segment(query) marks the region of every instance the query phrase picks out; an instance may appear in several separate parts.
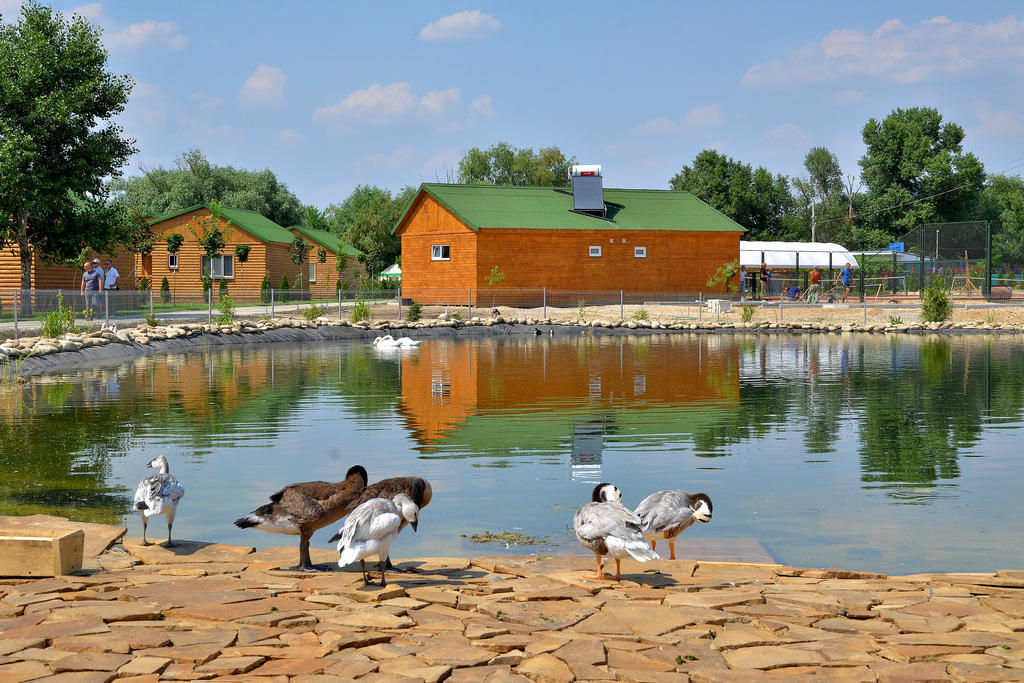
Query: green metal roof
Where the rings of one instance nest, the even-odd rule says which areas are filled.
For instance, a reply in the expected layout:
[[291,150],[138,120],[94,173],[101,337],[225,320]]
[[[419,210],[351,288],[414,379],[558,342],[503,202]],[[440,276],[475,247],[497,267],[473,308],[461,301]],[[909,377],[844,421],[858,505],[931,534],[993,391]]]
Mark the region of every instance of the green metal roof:
[[294,230],[300,233],[311,240],[332,251],[336,254],[342,253],[347,255],[358,256],[361,252],[357,249],[348,243],[327,231],[300,225],[295,225],[288,228],[289,231]]
[[[295,237],[292,233],[259,213],[247,210],[225,207],[221,207],[221,215],[232,223],[258,239],[265,242],[290,243]],[[210,209],[209,204],[198,204],[187,208],[171,212],[154,218],[149,221],[151,225],[201,209]]]
[[632,230],[710,231],[743,232],[743,227],[687,192],[662,190],[604,188],[604,198],[607,209],[606,219],[574,212],[571,189],[558,188],[424,183],[419,190],[430,195],[473,230],[502,228],[507,229],[590,230],[615,229]]

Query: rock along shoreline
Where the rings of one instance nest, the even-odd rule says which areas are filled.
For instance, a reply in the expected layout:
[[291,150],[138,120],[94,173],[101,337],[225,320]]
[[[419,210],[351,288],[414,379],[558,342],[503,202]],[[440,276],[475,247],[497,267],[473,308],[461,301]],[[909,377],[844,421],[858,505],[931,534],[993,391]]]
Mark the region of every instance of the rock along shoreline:
[[386,320],[356,323],[328,318],[310,320],[291,318],[237,321],[231,325],[186,323],[151,326],[144,324],[115,332],[108,330],[66,334],[59,338],[27,337],[6,340],[0,346],[0,364],[19,364],[18,375],[24,377],[83,365],[163,352],[222,345],[359,340],[370,341],[379,335],[392,333],[417,339],[438,338],[474,338],[504,336],[557,336],[691,333],[704,334],[830,334],[853,333],[892,334],[1023,334],[1024,326],[1007,323],[980,323],[961,322],[890,324],[854,324],[763,322],[685,322],[666,324],[655,321],[613,321],[595,320],[583,323],[553,322],[547,319],[493,317],[475,318],[465,322],[436,320],[411,323]]

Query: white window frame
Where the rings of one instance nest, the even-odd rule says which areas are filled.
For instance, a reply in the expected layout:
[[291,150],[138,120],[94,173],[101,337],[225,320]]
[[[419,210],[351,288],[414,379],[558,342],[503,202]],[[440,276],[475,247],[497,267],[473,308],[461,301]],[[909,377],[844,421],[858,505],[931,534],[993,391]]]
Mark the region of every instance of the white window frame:
[[634,258],[647,258],[647,250],[645,246],[638,246],[634,248]]
[[435,244],[431,246],[431,261],[448,261],[451,259],[450,254],[450,244]]
[[598,245],[589,245],[589,257],[602,257],[602,247]]
[[[203,272],[208,269],[210,270],[210,277],[213,279],[222,279],[233,280],[234,264],[234,256],[231,254],[223,254],[219,256],[219,269],[217,260],[210,261],[210,257],[203,255],[200,256],[200,275],[202,276]],[[230,274],[224,275],[227,270],[230,270]]]
[[178,253],[168,253],[168,270],[178,270]]
[[316,282],[316,262],[309,262],[309,282],[312,283]]

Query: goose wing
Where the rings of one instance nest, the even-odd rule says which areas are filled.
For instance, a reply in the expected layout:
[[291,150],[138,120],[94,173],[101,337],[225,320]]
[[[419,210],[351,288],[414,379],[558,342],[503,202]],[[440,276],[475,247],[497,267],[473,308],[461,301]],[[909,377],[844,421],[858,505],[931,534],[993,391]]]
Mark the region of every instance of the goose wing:
[[577,535],[582,539],[600,539],[614,536],[624,537],[640,533],[640,519],[632,512],[627,509],[618,502],[592,502],[581,507],[574,517],[574,528]]
[[157,475],[160,481],[159,495],[176,502],[184,496],[185,490],[183,486],[171,475],[162,473]]
[[277,508],[283,512],[297,524],[304,524],[313,522],[324,516],[324,508],[318,500],[298,486],[291,486],[283,489],[272,497]]
[[693,515],[689,499],[686,492],[678,490],[663,490],[651,494],[640,503],[636,509],[635,513],[641,520],[642,528],[646,531],[662,531],[692,521]]
[[329,542],[338,539],[338,550],[357,542],[382,538],[388,534],[397,532],[401,526],[401,517],[396,507],[392,501],[382,498],[374,498],[360,505],[348,516],[340,533],[331,538]]

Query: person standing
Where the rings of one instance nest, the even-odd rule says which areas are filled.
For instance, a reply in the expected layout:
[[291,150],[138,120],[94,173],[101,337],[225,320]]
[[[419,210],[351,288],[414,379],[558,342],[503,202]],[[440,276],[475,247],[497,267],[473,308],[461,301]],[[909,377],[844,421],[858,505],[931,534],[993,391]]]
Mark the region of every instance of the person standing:
[[85,270],[82,277],[81,290],[85,304],[85,316],[87,320],[91,320],[93,315],[93,310],[98,310],[101,294],[101,286],[102,278],[94,263],[90,261],[86,261],[83,265]]
[[762,262],[759,275],[761,286],[761,296],[762,300],[770,294],[770,283],[771,273],[767,267],[766,262]]
[[846,302],[851,285],[852,277],[851,264],[847,262],[836,278],[835,285],[837,288],[841,280],[844,289],[842,302]]
[[114,314],[114,306],[117,299],[116,295],[109,294],[109,292],[119,290],[119,272],[113,265],[111,259],[106,259],[105,263],[104,282],[104,296],[107,297],[107,314]]
[[105,272],[103,268],[101,267],[99,257],[91,259],[94,266],[94,268],[99,274],[101,285],[101,290],[104,282]]
[[815,265],[810,272],[808,276],[809,286],[804,297],[806,301],[811,302],[813,297],[813,302],[817,302],[820,296],[820,284],[822,279],[822,275]]

